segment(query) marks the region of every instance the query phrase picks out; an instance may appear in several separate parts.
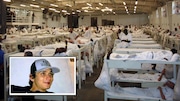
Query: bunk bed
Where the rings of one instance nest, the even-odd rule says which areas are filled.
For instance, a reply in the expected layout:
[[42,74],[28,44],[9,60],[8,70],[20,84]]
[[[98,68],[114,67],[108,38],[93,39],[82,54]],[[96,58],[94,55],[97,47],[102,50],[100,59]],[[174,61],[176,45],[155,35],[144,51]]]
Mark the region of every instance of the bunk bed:
[[[113,81],[124,82],[128,82],[141,83],[141,86],[144,87],[151,87],[161,85],[167,80],[158,81],[157,80],[140,80],[134,79],[136,80],[128,79],[130,80],[124,79],[118,79],[121,77],[114,78],[112,80],[112,77],[110,73],[111,72],[110,69],[116,69],[123,70],[128,71],[126,70],[135,71],[141,71],[142,69],[142,64],[148,63],[149,64],[169,64],[173,65],[173,75],[175,79],[176,77],[176,65],[180,65],[180,61],[178,60],[174,62],[172,60],[171,62],[169,61],[151,60],[135,60],[126,58],[124,59],[118,59],[118,60],[111,57],[110,58],[109,56],[110,60],[105,59],[108,57],[105,57],[104,61],[104,65],[100,76],[96,82],[95,81],[95,86],[99,88],[104,89],[104,101],[107,101],[108,98],[118,99],[135,100],[144,100],[157,101],[162,100],[161,98],[157,98],[138,96],[131,95],[120,93],[122,94],[115,94],[113,89],[114,89],[112,85],[114,85]],[[117,53],[126,54],[133,54],[143,52],[148,50],[148,51],[152,50],[153,51],[157,51],[162,50],[160,45],[158,43],[156,47],[152,49],[152,44],[150,49],[145,49],[147,48],[141,49],[143,47],[139,47],[138,49],[127,47],[129,48],[115,48],[114,47],[113,52]],[[144,41],[145,42],[148,40]],[[135,43],[134,45],[136,45]],[[115,76],[117,76],[116,74]],[[149,41],[149,38],[148,39]],[[178,58],[179,60],[179,57]],[[103,80],[105,81],[102,81]]]
[[154,39],[152,38],[132,38],[133,41],[152,41]]
[[153,40],[151,41],[138,41],[134,40],[133,42],[132,40],[132,44],[156,44],[157,42]]
[[163,47],[159,44],[131,44],[131,45],[127,47],[129,48],[141,48],[154,49],[161,49]]
[[126,54],[131,54],[138,53],[146,51],[159,51],[163,49],[149,49],[137,48],[139,49],[133,48],[113,48],[113,53],[117,53]]
[[[179,60],[174,62],[165,61],[151,60],[109,60],[105,59],[104,62],[104,67],[107,68],[107,72],[106,70],[108,76],[110,76],[110,72],[109,70],[113,68],[123,69],[125,70],[129,69],[134,70],[141,70],[141,66],[143,63],[160,64],[169,64],[173,65],[174,69],[174,78],[176,78],[176,65],[180,65],[180,61]],[[110,77],[105,79],[109,79],[108,84],[105,86],[110,88],[109,89],[105,88],[107,90],[104,90],[104,101],[107,101],[108,98],[113,99],[117,99],[134,100],[144,100],[157,101],[161,101],[164,99],[158,98],[149,97],[139,96],[133,95],[125,93],[122,92],[118,94],[116,93],[114,93],[113,86],[111,86],[110,81],[111,83],[111,79]],[[140,82],[142,83],[142,87],[147,87],[151,86],[156,83],[157,84],[153,86],[158,86],[157,83],[161,83],[162,85],[162,82],[153,81],[149,81],[151,82],[151,84],[146,80],[144,81],[131,81],[134,82]],[[124,81],[126,80],[121,80]]]

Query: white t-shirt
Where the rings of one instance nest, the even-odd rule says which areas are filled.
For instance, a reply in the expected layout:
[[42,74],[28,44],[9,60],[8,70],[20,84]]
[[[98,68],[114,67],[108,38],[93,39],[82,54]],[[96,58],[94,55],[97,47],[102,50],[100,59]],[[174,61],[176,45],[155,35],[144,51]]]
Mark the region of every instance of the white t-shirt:
[[77,37],[77,33],[73,32],[69,34],[69,38],[74,41],[77,40],[75,38]]
[[150,59],[155,60],[166,60],[164,58],[168,59],[165,61],[169,61],[170,60],[172,56],[172,52],[167,50],[163,50],[161,51],[148,51],[140,53],[137,53],[136,55],[136,59],[148,59],[152,60]]
[[122,40],[126,40],[131,41],[130,43],[125,42],[123,41],[117,44],[117,47],[121,48],[125,48],[131,45],[132,42],[132,36],[131,33],[128,33],[128,35],[126,35],[122,32],[119,34],[118,35],[119,39]]
[[90,39],[91,38],[91,34],[92,34],[90,30],[86,30],[84,36],[86,38]]

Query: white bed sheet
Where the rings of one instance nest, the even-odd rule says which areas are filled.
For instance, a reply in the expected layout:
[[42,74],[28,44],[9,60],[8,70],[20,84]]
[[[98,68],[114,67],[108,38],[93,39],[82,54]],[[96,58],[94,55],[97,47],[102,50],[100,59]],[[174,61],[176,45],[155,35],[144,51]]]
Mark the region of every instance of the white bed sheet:
[[159,44],[132,44],[127,48],[144,48],[153,49],[151,48],[161,49],[163,47]]
[[[105,91],[106,94],[105,97],[106,95],[105,99],[107,97],[108,98],[121,99],[126,100],[130,100],[145,101],[165,101],[161,98],[158,98],[146,96],[137,95],[133,94],[129,93],[131,94],[125,92],[121,92],[109,91]],[[169,100],[167,101],[171,101],[173,100]]]
[[158,42],[151,40],[153,41],[134,41],[136,40],[132,41],[132,44],[156,44]]
[[164,84],[167,80],[163,75],[163,79],[162,77],[161,81],[158,81],[159,76],[160,78],[161,73],[157,73],[151,74],[147,73],[143,74],[134,73],[136,74],[125,73],[121,72],[122,73],[118,73],[118,77],[116,74],[115,77],[112,73],[112,77],[111,80],[116,81],[132,82],[138,82],[136,81],[143,82],[164,82]]
[[143,41],[152,41],[154,39],[152,38],[132,38],[132,40]]
[[121,53],[124,54],[125,52],[125,54],[138,53],[146,51],[159,51],[163,49],[149,49],[137,48],[138,49],[132,48],[115,48],[114,47],[113,52],[117,53]]

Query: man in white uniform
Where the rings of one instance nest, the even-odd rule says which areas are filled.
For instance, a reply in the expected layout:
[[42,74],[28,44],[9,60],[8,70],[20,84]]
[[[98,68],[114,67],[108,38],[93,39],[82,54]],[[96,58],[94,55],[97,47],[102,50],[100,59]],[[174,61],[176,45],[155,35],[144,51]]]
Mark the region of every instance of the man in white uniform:
[[86,29],[84,36],[85,38],[90,39],[91,39],[92,32],[91,31],[88,26],[87,28],[86,26],[86,28],[85,31]]
[[70,28],[69,33],[70,31],[69,36],[69,42],[74,43],[76,42],[76,40],[79,36],[77,33],[73,32],[73,28]]
[[132,36],[130,32],[129,34],[127,29],[123,29],[125,30],[123,32],[119,34],[119,38],[121,41],[121,42],[117,44],[117,47],[121,48],[125,48],[131,45],[132,41]]

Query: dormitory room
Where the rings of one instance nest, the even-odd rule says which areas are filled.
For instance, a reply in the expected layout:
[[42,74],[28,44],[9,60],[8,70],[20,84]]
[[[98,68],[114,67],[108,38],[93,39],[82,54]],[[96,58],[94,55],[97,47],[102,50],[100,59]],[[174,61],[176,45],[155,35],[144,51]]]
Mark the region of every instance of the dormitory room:
[[0,101],[180,101],[180,14],[180,0],[0,0]]

